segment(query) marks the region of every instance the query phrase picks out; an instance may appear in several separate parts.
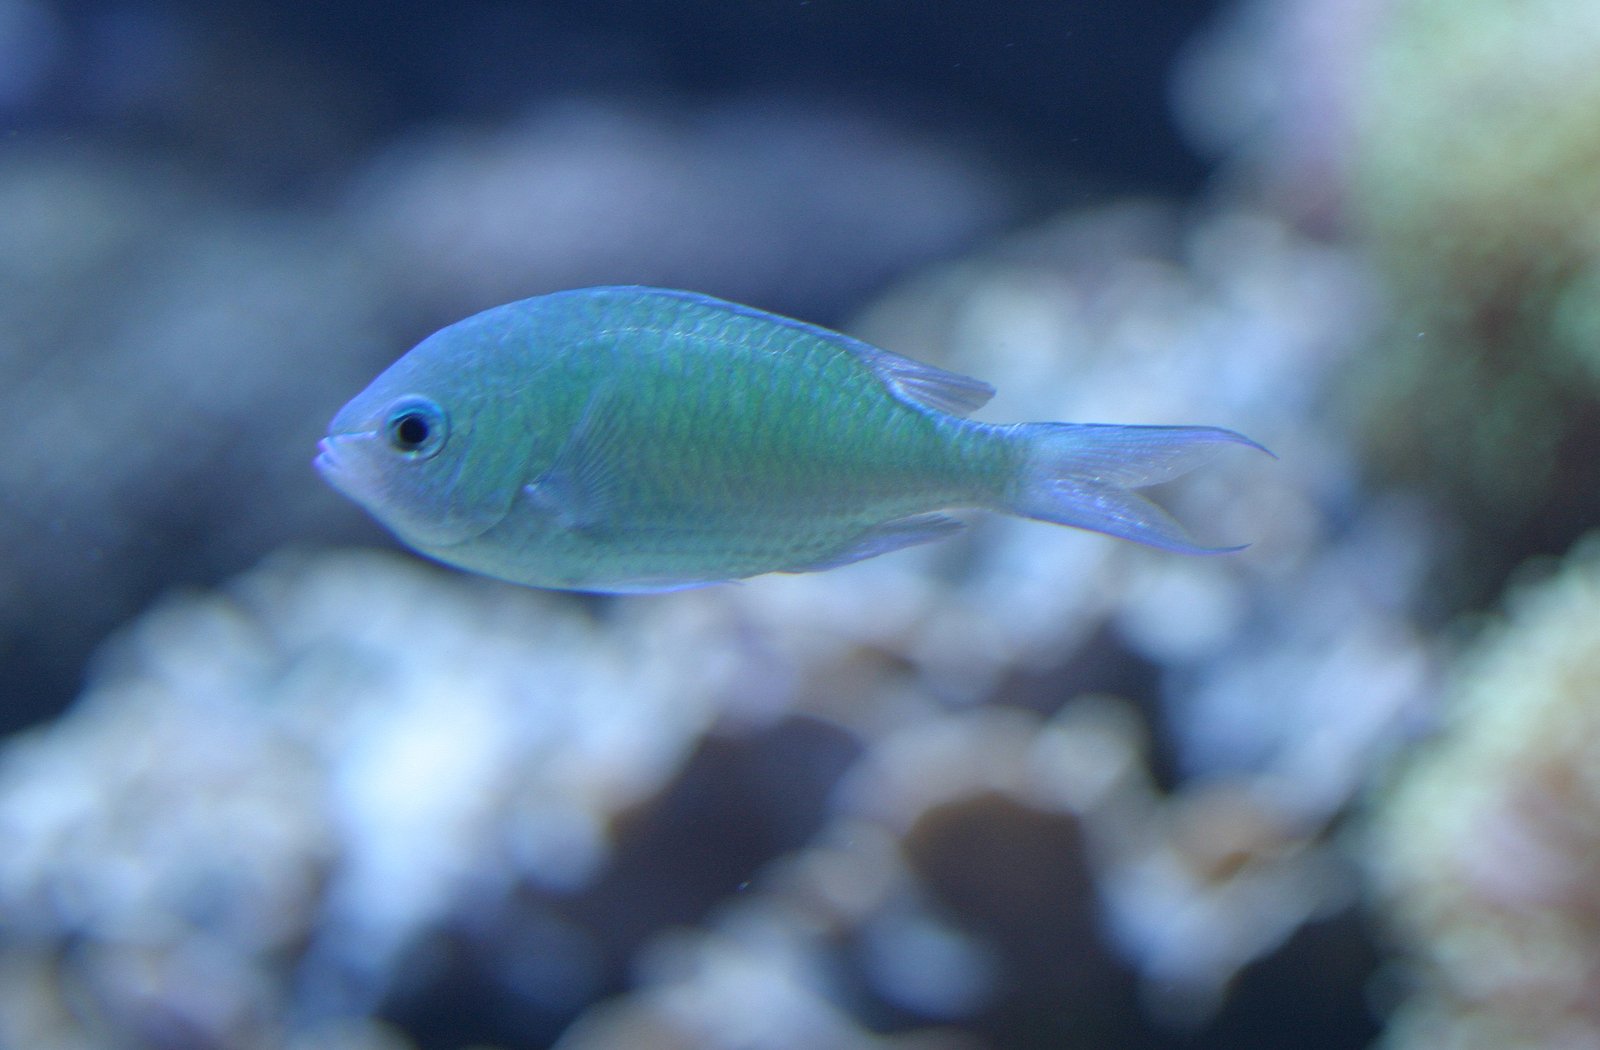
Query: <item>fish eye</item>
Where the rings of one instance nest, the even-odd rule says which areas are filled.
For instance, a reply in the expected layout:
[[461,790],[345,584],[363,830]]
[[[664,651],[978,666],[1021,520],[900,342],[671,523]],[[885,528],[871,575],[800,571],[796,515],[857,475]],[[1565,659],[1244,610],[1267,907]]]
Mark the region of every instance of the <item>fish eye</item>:
[[431,400],[419,397],[409,397],[397,402],[390,409],[385,427],[385,435],[390,447],[410,458],[419,459],[431,458],[439,452],[448,436],[448,421],[442,408]]

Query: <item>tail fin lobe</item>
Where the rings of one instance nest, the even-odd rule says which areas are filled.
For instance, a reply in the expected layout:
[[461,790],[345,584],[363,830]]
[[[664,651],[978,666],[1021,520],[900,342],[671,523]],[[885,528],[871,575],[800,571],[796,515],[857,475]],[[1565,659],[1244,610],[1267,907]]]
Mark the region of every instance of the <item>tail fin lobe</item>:
[[1209,547],[1196,542],[1178,521],[1155,503],[1133,490],[1174,479],[1194,469],[1228,445],[1242,445],[1270,453],[1263,446],[1233,431],[1212,427],[1036,423],[1017,426],[1018,438],[1030,447],[1022,471],[1010,492],[1010,512],[1030,518],[1095,531],[1180,553],[1205,554],[1235,552],[1244,546]]

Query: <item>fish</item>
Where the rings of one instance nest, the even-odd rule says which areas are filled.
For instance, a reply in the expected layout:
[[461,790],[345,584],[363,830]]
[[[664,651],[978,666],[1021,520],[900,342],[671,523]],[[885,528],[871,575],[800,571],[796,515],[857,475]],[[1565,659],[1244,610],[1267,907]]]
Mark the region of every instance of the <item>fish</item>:
[[615,285],[556,292],[494,307],[441,329],[404,354],[335,414],[313,462],[320,474],[412,549],[458,568],[534,587],[599,592],[664,591],[762,575],[826,570],[953,535],[964,523],[946,512],[969,507],[1089,530],[1184,554],[1215,554],[1243,548],[1201,546],[1172,515],[1135,490],[1182,475],[1228,445],[1267,450],[1238,432],[1218,427],[976,421],[968,417],[995,393],[989,384],[890,352],[823,327],[689,291]]

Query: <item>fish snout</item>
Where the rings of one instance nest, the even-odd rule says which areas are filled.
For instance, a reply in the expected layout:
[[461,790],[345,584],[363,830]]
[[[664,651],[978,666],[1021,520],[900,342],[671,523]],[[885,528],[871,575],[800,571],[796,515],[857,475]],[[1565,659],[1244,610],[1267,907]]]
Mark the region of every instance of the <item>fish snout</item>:
[[337,469],[337,450],[332,437],[326,437],[319,440],[317,447],[318,451],[313,461],[314,468],[325,477]]
[[352,483],[361,472],[359,449],[355,444],[365,435],[359,434],[331,434],[319,440],[312,465],[323,478],[337,489],[352,495]]

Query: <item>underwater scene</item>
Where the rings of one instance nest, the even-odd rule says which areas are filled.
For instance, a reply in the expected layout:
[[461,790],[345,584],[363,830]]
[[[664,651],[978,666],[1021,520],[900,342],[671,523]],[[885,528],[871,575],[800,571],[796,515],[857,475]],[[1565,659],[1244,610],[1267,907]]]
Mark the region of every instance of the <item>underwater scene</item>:
[[945,0],[466,0],[456,3],[0,0],[0,414],[14,434],[0,473],[0,1050],[1494,1050],[1600,1046],[1600,5],[1562,0]]

